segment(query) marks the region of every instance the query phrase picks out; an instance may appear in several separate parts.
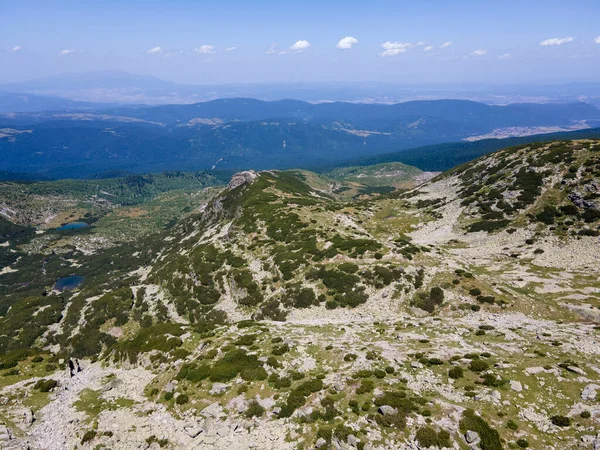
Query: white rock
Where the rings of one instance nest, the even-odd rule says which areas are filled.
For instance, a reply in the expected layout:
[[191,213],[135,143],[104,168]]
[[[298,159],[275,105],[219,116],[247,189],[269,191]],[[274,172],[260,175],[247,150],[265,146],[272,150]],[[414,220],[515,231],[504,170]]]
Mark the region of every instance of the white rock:
[[218,402],[216,402],[212,404],[203,409],[200,413],[203,417],[210,417],[214,418],[218,417],[221,413],[222,411],[221,407]]
[[581,394],[581,396],[582,400],[587,401],[591,401],[596,399],[597,397],[597,390],[600,389],[600,386],[596,384],[588,384],[583,390]]
[[208,392],[212,395],[219,395],[225,392],[229,387],[229,385],[223,383],[215,382],[212,386],[210,391]]
[[523,389],[523,387],[521,383],[517,381],[512,380],[511,379],[510,384],[511,389],[517,392],[521,392]]
[[468,430],[465,435],[465,438],[466,442],[470,444],[475,442],[479,440],[479,436],[477,432],[470,430]]
[[392,415],[397,413],[397,409],[392,407],[388,405],[383,405],[378,408],[378,412],[383,415]]
[[175,388],[175,386],[172,382],[168,382],[165,387],[165,392],[173,392]]
[[316,441],[315,446],[316,448],[320,448],[326,445],[326,443],[325,439],[321,438],[320,438]]

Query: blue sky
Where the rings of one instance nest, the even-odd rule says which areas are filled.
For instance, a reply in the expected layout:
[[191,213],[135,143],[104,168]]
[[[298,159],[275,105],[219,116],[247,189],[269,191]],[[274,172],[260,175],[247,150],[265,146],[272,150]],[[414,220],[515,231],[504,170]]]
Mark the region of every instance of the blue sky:
[[0,82],[26,80],[59,73],[104,70],[119,70],[156,76],[169,80],[188,83],[324,81],[379,81],[409,83],[553,83],[577,81],[600,81],[600,0],[561,1],[553,0],[494,1],[490,0],[352,1],[218,1],[62,1],[0,1]]

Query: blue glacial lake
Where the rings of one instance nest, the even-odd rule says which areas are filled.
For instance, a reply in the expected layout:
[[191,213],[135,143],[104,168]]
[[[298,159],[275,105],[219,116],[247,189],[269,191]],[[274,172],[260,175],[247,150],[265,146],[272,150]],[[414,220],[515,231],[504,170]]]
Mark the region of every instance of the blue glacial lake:
[[72,290],[76,288],[81,285],[85,278],[85,277],[81,276],[73,275],[68,277],[60,278],[57,282],[53,288],[61,292],[67,290]]
[[61,226],[61,227],[57,228],[58,231],[71,230],[76,230],[82,228],[84,228],[90,226],[90,225],[84,222],[80,222],[74,221],[76,222],[71,222]]

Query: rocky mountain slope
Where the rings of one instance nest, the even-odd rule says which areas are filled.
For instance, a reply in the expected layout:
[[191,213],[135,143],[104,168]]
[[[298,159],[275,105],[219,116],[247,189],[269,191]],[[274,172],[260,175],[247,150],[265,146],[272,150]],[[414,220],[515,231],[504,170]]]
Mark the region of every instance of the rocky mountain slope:
[[[584,140],[537,144],[502,150],[439,175],[410,191],[348,193],[349,184],[304,171],[241,172],[213,197],[199,196],[194,208],[165,229],[120,244],[118,240],[84,254],[74,244],[77,231],[57,250],[55,232],[16,234],[22,230],[12,228],[0,244],[20,257],[1,269],[0,349],[2,353],[0,437],[7,448],[278,448],[411,449],[423,448],[540,449],[597,448],[600,444],[600,364],[599,224],[600,141]],[[65,275],[84,275],[86,280],[73,289],[60,291],[49,281]],[[77,362],[72,375],[64,367],[70,359]]]

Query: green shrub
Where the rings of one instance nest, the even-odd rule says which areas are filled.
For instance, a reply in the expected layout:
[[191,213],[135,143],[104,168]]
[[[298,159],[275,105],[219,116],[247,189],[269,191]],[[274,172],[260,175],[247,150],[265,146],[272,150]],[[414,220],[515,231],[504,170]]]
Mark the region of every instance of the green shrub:
[[259,417],[263,416],[265,412],[265,408],[260,405],[256,400],[252,400],[249,404],[248,407],[244,413],[246,417],[250,418],[255,417]]
[[475,359],[473,360],[472,360],[469,366],[469,369],[474,372],[481,372],[489,369],[489,365],[486,361],[478,360],[480,359]]
[[571,421],[569,417],[557,415],[550,417],[551,422],[556,426],[563,427],[567,427],[571,425]]
[[34,363],[38,363],[43,361],[43,357],[39,355],[36,356],[30,360]]
[[173,397],[173,395],[174,395],[172,391],[171,392],[167,392],[164,394],[164,398],[166,401],[170,401]]
[[176,401],[175,399],[176,404],[181,405],[186,404],[189,400],[189,398],[187,394],[180,394],[176,397]]
[[581,418],[586,419],[591,417],[591,414],[589,410],[585,410],[581,412],[580,415]]
[[81,440],[81,445],[82,445],[93,440],[96,436],[96,431],[92,430],[89,430],[85,432]]
[[514,420],[510,419],[508,419],[506,427],[514,431],[518,429],[518,425]]
[[55,388],[58,384],[56,380],[51,379],[45,380],[47,379],[39,379],[34,386],[34,389],[39,389],[41,393],[42,392],[48,392]]
[[479,288],[471,288],[469,292],[472,296],[476,297],[482,294],[481,290]]
[[449,448],[453,446],[450,440],[450,435],[447,431],[443,430],[437,432],[432,428],[428,426],[425,426],[418,429],[415,438],[421,448],[439,447],[440,448],[448,447]]
[[520,448],[528,448],[529,446],[529,444],[527,440],[523,438],[521,438],[517,440],[516,443]]
[[386,373],[391,374],[393,374],[395,371],[394,367],[390,366],[387,366],[385,369]]
[[448,374],[449,378],[455,379],[459,379],[464,377],[464,372],[462,368],[462,367],[457,366],[452,368],[448,371]]
[[371,380],[362,380],[361,385],[356,389],[356,393],[359,395],[364,394],[370,392],[372,392],[375,386],[374,382]]
[[464,434],[469,430],[477,432],[481,440],[479,445],[482,450],[504,450],[501,442],[499,433],[488,425],[486,421],[475,413],[473,410],[468,409],[463,412],[462,418],[459,423],[460,432]]

